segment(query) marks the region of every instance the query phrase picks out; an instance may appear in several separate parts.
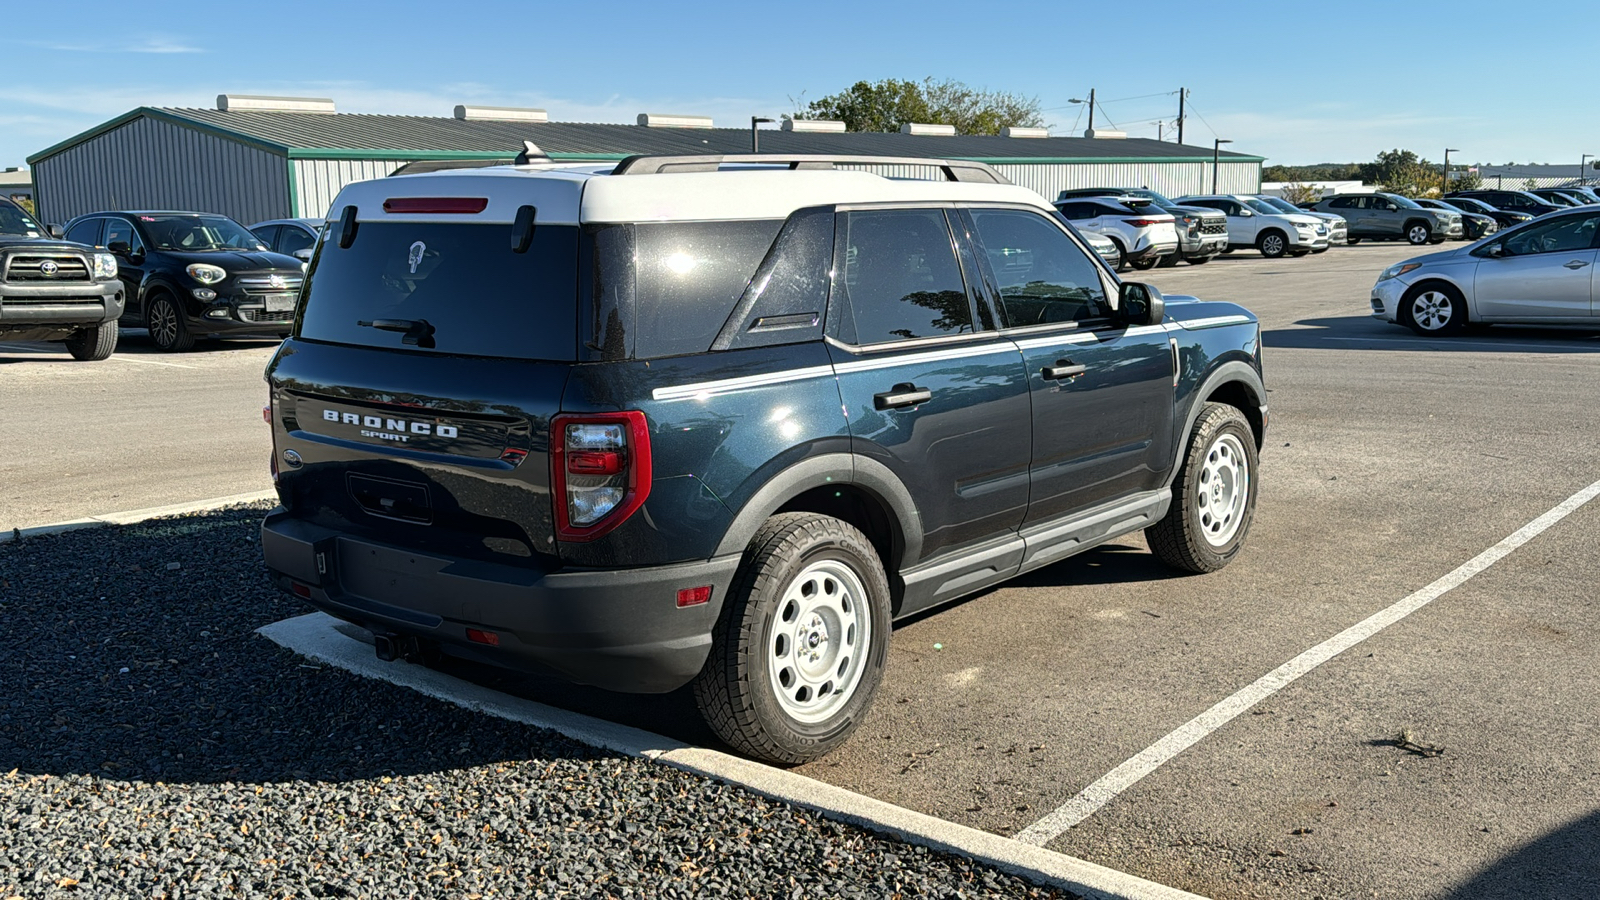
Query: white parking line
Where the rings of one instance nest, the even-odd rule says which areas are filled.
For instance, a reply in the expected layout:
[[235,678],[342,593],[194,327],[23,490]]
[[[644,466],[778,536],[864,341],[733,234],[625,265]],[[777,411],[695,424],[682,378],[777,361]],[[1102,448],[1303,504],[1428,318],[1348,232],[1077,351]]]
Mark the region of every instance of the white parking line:
[[1014,839],[1040,847],[1090,816],[1152,772],[1227,723],[1327,661],[1412,614],[1482,572],[1600,494],[1600,481],[1596,481],[1438,580],[1308,650],[1205,711],[1082,790],[1068,802],[1018,833]]
[[[119,355],[113,354],[107,361],[134,363],[190,369],[200,368],[196,366],[142,359],[125,355]],[[12,344],[0,343],[0,350],[16,352],[39,354],[52,354],[56,351],[41,348],[29,347]]]
[[1600,350],[1600,343],[1578,344],[1570,343],[1564,344],[1496,341],[1467,341],[1426,338],[1407,339],[1403,338],[1371,338],[1323,336],[1322,340],[1330,341],[1372,343],[1398,343],[1422,345],[1438,350],[1445,351],[1464,346],[1495,348],[1518,348],[1541,349],[1549,351],[1560,350]]

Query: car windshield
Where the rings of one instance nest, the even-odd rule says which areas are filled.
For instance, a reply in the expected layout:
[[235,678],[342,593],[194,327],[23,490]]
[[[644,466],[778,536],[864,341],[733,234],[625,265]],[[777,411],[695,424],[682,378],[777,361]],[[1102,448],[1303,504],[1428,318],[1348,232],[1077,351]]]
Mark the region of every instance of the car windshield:
[[21,208],[9,202],[0,202],[0,234],[17,235],[28,237],[41,237],[46,233],[44,228]]
[[1268,215],[1279,215],[1283,212],[1277,209],[1269,204],[1260,200],[1252,198],[1246,198],[1244,202],[1252,209],[1257,212]]
[[166,251],[254,251],[267,249],[256,236],[234,221],[222,216],[141,214],[136,217],[154,249]]
[[1398,195],[1392,195],[1386,194],[1385,197],[1401,208],[1412,209],[1423,209],[1420,205],[1408,198]]
[[1472,198],[1459,197],[1455,198],[1451,198],[1448,202],[1456,208],[1466,211],[1477,212],[1482,213],[1492,211],[1492,207]]
[[1266,196],[1259,198],[1261,202],[1273,207],[1278,210],[1286,212],[1299,213],[1304,211],[1297,207],[1282,198]]
[[1429,201],[1430,205],[1452,211],[1461,212],[1472,212],[1467,208],[1457,204],[1457,201]]
[[1157,205],[1164,208],[1175,205],[1179,205],[1165,196],[1152,190],[1146,189],[1140,189],[1127,192],[1132,195],[1147,198]]

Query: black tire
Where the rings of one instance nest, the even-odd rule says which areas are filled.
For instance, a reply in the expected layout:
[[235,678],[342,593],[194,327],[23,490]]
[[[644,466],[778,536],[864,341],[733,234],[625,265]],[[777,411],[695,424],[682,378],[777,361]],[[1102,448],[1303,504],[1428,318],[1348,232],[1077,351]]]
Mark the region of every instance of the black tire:
[[1155,268],[1160,261],[1161,257],[1157,256],[1148,256],[1141,259],[1130,262],[1131,267],[1139,271],[1146,271]]
[[181,306],[168,294],[163,292],[152,296],[146,303],[145,324],[152,340],[159,349],[166,352],[185,352],[192,349],[196,337],[188,329]]
[[1284,232],[1274,229],[1269,229],[1258,236],[1256,247],[1263,257],[1273,259],[1283,257],[1288,250],[1288,240]]
[[1347,236],[1346,241],[1346,246],[1354,246],[1359,244],[1363,238]]
[[[1221,403],[1206,403],[1191,432],[1182,467],[1173,486],[1173,500],[1164,518],[1145,530],[1146,540],[1154,554],[1169,566],[1193,573],[1215,572],[1226,566],[1240,552],[1253,519],[1259,486],[1257,449],[1250,423],[1238,408]],[[1225,463],[1229,457],[1244,471],[1244,491],[1241,505],[1233,505],[1238,489],[1237,467],[1232,481],[1219,474],[1219,459]],[[1225,501],[1226,521],[1211,514]]]
[[1182,257],[1180,253],[1173,253],[1161,257],[1157,263],[1157,268],[1169,268],[1174,267],[1181,261]]
[[1406,222],[1404,229],[1405,238],[1409,244],[1420,246],[1428,243],[1432,238],[1432,230],[1426,223],[1418,221]]
[[1118,252],[1117,262],[1113,267],[1114,271],[1119,272],[1126,271],[1130,264],[1128,260],[1127,251],[1125,247],[1119,239],[1112,237],[1108,237],[1116,247]]
[[96,327],[83,329],[74,333],[64,341],[66,348],[74,359],[82,361],[99,361],[109,358],[115,350],[119,335],[117,321],[108,321]]
[[1192,257],[1187,259],[1188,264],[1197,266],[1205,264],[1216,257],[1211,256],[1205,256],[1201,257]]
[[[751,757],[779,765],[799,765],[824,755],[844,743],[863,720],[882,677],[891,627],[890,589],[873,544],[858,529],[837,519],[813,513],[787,513],[772,517],[762,526],[748,546],[714,632],[712,650],[692,686],[701,715],[715,733],[732,748]],[[849,644],[848,628],[828,627],[821,641],[804,638],[806,616],[798,604],[822,594],[844,598],[857,589],[864,595],[846,603],[869,628],[868,638],[853,657],[844,655]],[[824,717],[808,723],[784,706],[827,698],[830,680],[810,695],[798,667],[805,663],[799,650],[818,647],[828,660],[821,671],[834,673],[833,658],[841,659],[837,671],[854,685]],[[818,574],[818,566],[854,575],[856,586],[843,585],[843,577],[828,590],[831,574]],[[786,671],[792,675],[787,687],[797,694],[780,700],[778,687]],[[832,679],[832,673],[812,676]]]
[[1444,282],[1425,282],[1414,286],[1403,295],[1399,304],[1398,317],[1401,323],[1420,335],[1428,337],[1440,337],[1458,334],[1465,330],[1470,321],[1463,295],[1454,287]]

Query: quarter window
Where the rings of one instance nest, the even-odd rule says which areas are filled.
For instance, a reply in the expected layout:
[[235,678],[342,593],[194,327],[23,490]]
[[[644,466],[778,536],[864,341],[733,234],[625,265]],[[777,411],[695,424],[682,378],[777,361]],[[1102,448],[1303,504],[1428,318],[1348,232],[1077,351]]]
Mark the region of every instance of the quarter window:
[[995,278],[1007,327],[1023,327],[1049,323],[1072,322],[1103,317],[1110,312],[1098,267],[1061,229],[1037,214],[1016,210],[974,210],[971,214],[985,254]]
[[973,332],[973,316],[945,215],[941,210],[884,210],[846,213],[841,233],[843,268],[842,284],[852,314],[854,335],[844,335],[851,343],[872,344]]

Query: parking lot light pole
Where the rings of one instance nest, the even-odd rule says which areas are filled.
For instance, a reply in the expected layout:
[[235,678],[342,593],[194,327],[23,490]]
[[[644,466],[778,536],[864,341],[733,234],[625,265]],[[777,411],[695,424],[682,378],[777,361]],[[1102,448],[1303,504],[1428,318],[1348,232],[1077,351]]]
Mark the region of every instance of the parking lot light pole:
[[1444,152],[1444,161],[1442,171],[1441,191],[1440,193],[1441,199],[1448,191],[1449,154],[1453,152],[1460,152],[1458,148],[1446,148]]
[[752,153],[759,153],[759,146],[758,125],[764,123],[771,123],[775,121],[774,119],[765,117],[751,116]]
[[1216,194],[1218,190],[1218,176],[1220,157],[1220,146],[1224,144],[1230,144],[1234,141],[1219,138],[1214,141],[1213,174],[1213,181],[1211,193]]
[[1087,130],[1092,132],[1094,123],[1095,93],[1095,89],[1091,88],[1088,100],[1077,98],[1068,99],[1070,104],[1087,104],[1089,112]]

